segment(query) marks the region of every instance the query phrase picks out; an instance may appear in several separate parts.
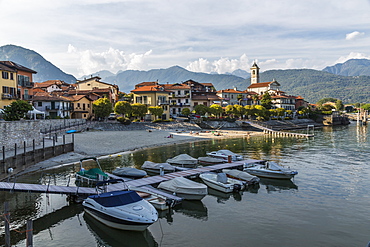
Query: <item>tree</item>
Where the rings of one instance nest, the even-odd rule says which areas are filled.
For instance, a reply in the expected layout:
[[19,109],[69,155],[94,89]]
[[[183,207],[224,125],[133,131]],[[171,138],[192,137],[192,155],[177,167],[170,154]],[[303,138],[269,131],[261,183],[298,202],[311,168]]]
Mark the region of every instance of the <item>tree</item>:
[[246,110],[245,109],[243,106],[239,105],[234,105],[234,114],[238,117],[240,117],[244,115]]
[[209,111],[208,107],[202,104],[198,104],[200,105],[195,106],[194,110],[196,114],[202,115],[201,116],[206,114],[208,111],[209,113]]
[[257,105],[257,104],[259,100],[259,95],[257,94],[253,94],[255,95],[252,95],[253,104],[256,105]]
[[324,98],[320,100],[315,104],[320,105],[321,105],[328,102],[336,103],[338,99],[329,97],[328,98]]
[[271,109],[272,107],[272,100],[271,96],[267,90],[262,96],[261,101],[261,105],[267,109]]
[[162,115],[164,111],[162,107],[158,106],[150,106],[148,109],[151,114],[155,116],[155,119],[158,119],[156,118],[162,116]]
[[189,108],[183,108],[181,112],[181,114],[186,116],[190,115],[191,112]]
[[233,105],[227,105],[225,109],[225,113],[230,116],[233,115],[234,115],[235,111],[235,109]]
[[112,105],[108,98],[101,98],[93,102],[93,110],[96,118],[105,118],[109,116],[112,111]]
[[255,108],[256,110],[254,114],[257,116],[257,120],[267,120],[269,117],[269,113],[268,111],[264,106],[260,105],[256,105]]
[[120,101],[115,104],[114,109],[115,113],[124,115],[126,118],[126,116],[130,116],[132,113],[132,108],[130,103],[126,101]]
[[281,120],[283,116],[284,117],[286,110],[285,108],[277,108],[276,110],[277,116],[281,118]]
[[132,115],[138,117],[143,118],[147,112],[148,110],[146,105],[144,104],[138,103],[136,103],[131,105],[132,109]]
[[255,106],[256,105],[246,105],[245,107],[244,105],[245,111],[244,115],[245,114],[249,119],[249,116],[254,116],[256,111]]
[[341,100],[337,100],[335,104],[335,107],[337,111],[340,111],[344,109],[344,106]]
[[24,118],[27,112],[32,110],[33,108],[31,104],[30,105],[27,101],[21,100],[15,100],[17,101],[13,101],[9,106],[4,106],[3,115],[4,120],[9,121],[16,121],[22,119],[20,118]]
[[237,99],[239,103],[240,106],[241,104],[242,99],[243,101],[243,96],[244,95],[241,94],[237,95]]
[[210,106],[210,113],[216,116],[216,117],[220,117],[222,115],[223,111],[222,107],[220,105],[214,104]]

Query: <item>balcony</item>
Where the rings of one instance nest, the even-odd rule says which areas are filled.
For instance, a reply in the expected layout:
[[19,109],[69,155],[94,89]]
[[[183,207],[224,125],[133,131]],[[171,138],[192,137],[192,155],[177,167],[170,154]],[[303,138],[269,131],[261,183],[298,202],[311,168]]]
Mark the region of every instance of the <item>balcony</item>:
[[16,95],[14,95],[6,93],[2,93],[2,99],[18,99],[18,96]]
[[52,107],[51,106],[47,106],[46,105],[45,110],[50,111],[55,111],[60,109],[60,106],[56,106]]

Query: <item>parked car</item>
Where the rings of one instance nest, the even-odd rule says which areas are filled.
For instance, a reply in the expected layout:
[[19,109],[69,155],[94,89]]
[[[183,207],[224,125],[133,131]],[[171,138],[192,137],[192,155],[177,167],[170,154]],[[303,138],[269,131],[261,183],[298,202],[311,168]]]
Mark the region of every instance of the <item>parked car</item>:
[[108,117],[108,120],[116,120],[117,116],[115,113],[111,113]]

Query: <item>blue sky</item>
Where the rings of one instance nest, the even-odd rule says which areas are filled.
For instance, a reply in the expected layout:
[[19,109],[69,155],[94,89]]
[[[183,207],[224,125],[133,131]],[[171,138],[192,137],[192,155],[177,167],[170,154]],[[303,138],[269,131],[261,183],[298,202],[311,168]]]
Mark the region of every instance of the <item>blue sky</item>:
[[320,69],[353,58],[370,58],[370,0],[307,0],[303,1],[291,0],[267,0],[263,1],[239,0],[218,1],[212,0],[183,1],[167,0],[47,0],[0,0],[1,20],[0,46],[12,44],[36,51],[49,61],[63,70],[77,77],[90,74],[105,69],[114,72],[127,69],[142,70],[165,68],[178,65],[192,71],[225,73],[240,69],[248,70],[255,59],[262,71],[273,69],[307,68]]

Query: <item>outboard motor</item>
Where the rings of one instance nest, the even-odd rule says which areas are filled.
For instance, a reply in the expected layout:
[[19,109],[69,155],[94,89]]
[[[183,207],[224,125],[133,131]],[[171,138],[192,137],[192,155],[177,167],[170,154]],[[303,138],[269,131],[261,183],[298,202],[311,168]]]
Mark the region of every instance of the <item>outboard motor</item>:
[[234,184],[233,188],[233,192],[239,192],[241,190],[242,186],[239,184]]

